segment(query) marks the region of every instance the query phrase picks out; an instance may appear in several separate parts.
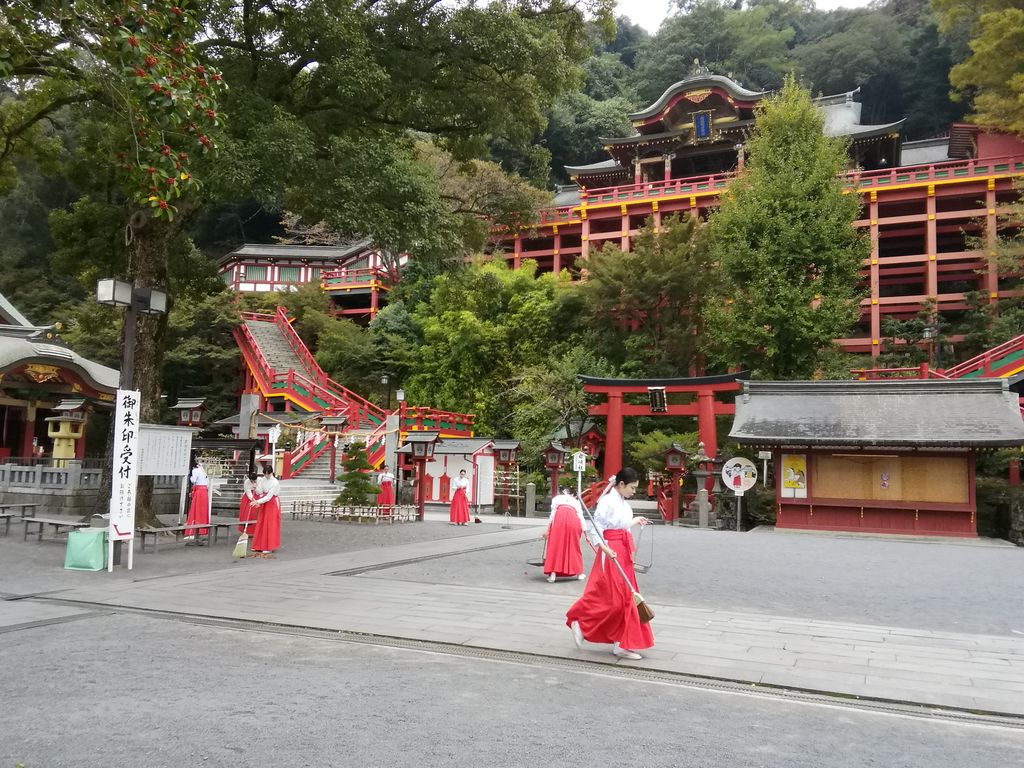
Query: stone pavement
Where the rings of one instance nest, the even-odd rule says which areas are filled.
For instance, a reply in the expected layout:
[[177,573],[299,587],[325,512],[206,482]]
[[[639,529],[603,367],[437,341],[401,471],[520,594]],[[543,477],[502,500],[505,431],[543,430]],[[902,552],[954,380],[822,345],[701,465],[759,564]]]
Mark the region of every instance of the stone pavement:
[[656,646],[640,662],[618,662],[603,647],[578,652],[564,623],[567,596],[488,586],[416,583],[379,577],[377,571],[427,558],[450,557],[487,548],[510,546],[537,539],[536,529],[517,525],[515,529],[297,560],[241,561],[221,570],[134,582],[113,581],[98,573],[94,582],[56,593],[53,598],[96,604],[353,632],[634,666],[655,670],[862,697],[1024,716],[1024,637],[980,635],[835,622],[686,606],[654,606]]

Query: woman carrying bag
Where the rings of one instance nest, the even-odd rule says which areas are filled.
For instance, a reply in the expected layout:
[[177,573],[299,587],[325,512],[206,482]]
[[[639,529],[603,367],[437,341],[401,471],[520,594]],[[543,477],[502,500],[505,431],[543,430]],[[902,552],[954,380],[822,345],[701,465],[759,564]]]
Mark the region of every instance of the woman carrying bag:
[[567,613],[567,624],[572,631],[576,645],[582,650],[584,640],[595,643],[611,643],[613,656],[637,661],[643,657],[637,651],[652,647],[655,642],[649,624],[642,622],[634,596],[638,591],[633,565],[634,546],[630,531],[631,527],[647,525],[647,518],[634,516],[627,500],[633,496],[638,486],[638,474],[631,468],[623,468],[612,480],[597,505],[587,534],[598,552],[583,594]]

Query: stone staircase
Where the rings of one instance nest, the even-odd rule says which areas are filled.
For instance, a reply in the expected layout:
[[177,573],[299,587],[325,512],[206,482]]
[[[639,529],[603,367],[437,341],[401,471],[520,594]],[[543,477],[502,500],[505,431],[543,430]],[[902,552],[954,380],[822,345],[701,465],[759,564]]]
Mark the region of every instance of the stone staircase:
[[303,376],[315,380],[302,361],[289,344],[282,332],[275,323],[266,321],[246,320],[245,324],[263,355],[275,372],[283,373],[293,369]]

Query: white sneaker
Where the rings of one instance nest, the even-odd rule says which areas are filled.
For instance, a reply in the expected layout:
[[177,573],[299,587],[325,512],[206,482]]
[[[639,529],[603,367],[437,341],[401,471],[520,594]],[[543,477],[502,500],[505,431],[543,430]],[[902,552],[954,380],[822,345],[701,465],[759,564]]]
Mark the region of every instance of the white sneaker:
[[556,579],[556,577],[555,573],[552,573],[547,576],[547,582],[550,583],[554,583]]
[[586,574],[579,574],[577,578],[581,581],[586,579]]
[[639,654],[635,652],[615,646],[612,651],[612,652],[616,657],[631,660],[641,660],[643,657]]
[[579,623],[575,621],[573,621],[570,627],[573,634],[574,641],[576,646],[579,650],[583,650],[584,638]]

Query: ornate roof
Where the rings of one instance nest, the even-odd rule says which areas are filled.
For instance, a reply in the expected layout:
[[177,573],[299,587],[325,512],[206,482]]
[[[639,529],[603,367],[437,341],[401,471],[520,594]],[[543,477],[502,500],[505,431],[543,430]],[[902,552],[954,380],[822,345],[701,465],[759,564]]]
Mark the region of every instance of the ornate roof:
[[678,95],[687,92],[707,88],[720,88],[733,98],[742,101],[755,102],[768,95],[768,91],[752,91],[744,88],[728,77],[719,75],[707,74],[701,74],[688,77],[675,83],[668,88],[657,101],[644,109],[629,114],[629,118],[634,121],[645,120],[655,116],[660,112]]
[[275,260],[332,262],[347,259],[364,251],[373,249],[372,243],[368,238],[336,246],[312,246],[281,244],[246,244],[220,258],[217,263],[222,266],[232,262],[256,259],[263,261],[271,261]]
[[988,448],[1024,445],[1024,426],[1016,394],[1009,390],[1007,381],[999,379],[960,380],[937,380],[744,382],[742,395],[736,399],[736,414],[729,437],[741,443],[766,445],[852,447],[894,446],[913,448]]

